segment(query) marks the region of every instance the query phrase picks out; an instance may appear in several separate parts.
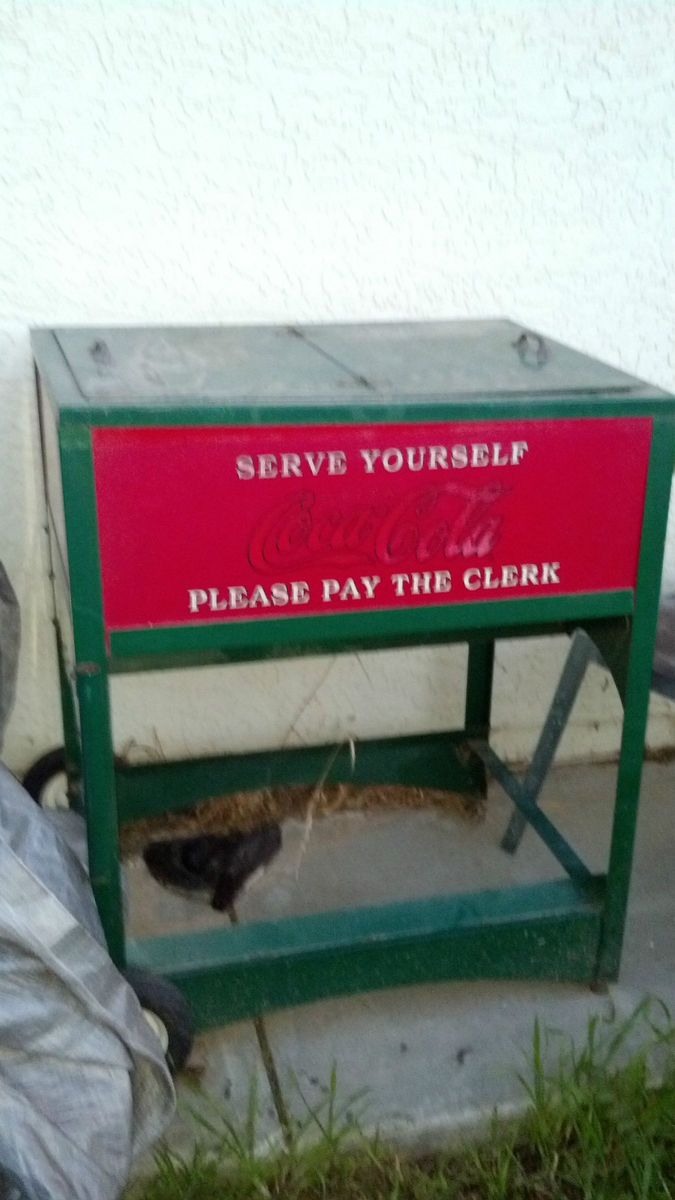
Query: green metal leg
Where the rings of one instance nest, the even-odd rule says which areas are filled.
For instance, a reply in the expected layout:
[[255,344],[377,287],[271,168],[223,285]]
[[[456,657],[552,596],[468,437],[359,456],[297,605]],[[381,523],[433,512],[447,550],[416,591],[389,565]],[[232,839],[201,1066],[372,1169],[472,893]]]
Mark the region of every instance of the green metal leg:
[[610,672],[623,706],[625,699],[631,632],[631,623],[629,617],[607,622],[594,622],[586,623],[582,626],[597,647],[603,662]]
[[76,686],[78,703],[84,801],[86,814],[90,879],[111,957],[119,967],[125,966],[125,945],[117,814],[107,663],[108,650],[105,637],[96,515],[96,495],[90,430],[79,426],[61,430],[61,456],[64,505],[67,525],[75,536],[69,539],[69,567],[72,604]]
[[662,550],[665,539],[668,510],[666,481],[671,479],[673,449],[672,430],[655,427],[650,476],[645,506],[644,529],[650,532],[642,541],[635,613],[631,632],[624,702],[624,717],[604,910],[596,970],[597,981],[616,979],[619,971],[631,876],[648,711],[662,566]]
[[632,638],[631,656],[617,784],[605,907],[596,974],[598,980],[611,980],[618,976],[626,915],[632,865],[648,707],[651,654],[646,654],[644,663],[639,663],[639,645],[645,646],[645,641],[637,629]]
[[494,640],[469,643],[465,714],[465,726],[468,737],[487,737],[490,726],[493,674],[494,668]]
[[55,621],[62,718],[69,802],[71,807],[79,812],[83,810],[81,750],[73,690],[66,663],[62,638],[58,624]]
[[125,946],[113,755],[107,673],[100,666],[90,663],[81,665],[78,671],[77,684],[82,742],[82,762],[91,884],[111,956],[119,967],[125,966]]
[[657,608],[646,599],[635,619],[631,643],[622,738],[618,773],[605,906],[596,975],[598,980],[611,980],[617,978],[619,971],[632,868],[649,700],[653,643]]

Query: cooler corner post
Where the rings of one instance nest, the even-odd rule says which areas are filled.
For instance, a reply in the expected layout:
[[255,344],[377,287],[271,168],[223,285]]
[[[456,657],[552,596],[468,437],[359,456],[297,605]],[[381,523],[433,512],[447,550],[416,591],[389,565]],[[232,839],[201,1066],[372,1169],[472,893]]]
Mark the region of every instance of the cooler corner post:
[[50,472],[47,425],[51,421],[55,432],[56,428],[53,415],[48,414],[49,402],[38,365],[34,359],[34,374],[44,506],[44,527],[47,548],[49,588],[51,598],[62,722],[68,799],[71,807],[78,811],[82,808],[81,791],[81,760],[80,741],[75,704],[73,672],[69,671],[64,632],[64,618],[59,599],[64,597],[66,591],[64,571],[50,496]]
[[465,710],[465,729],[468,736],[473,737],[487,738],[490,730],[495,644],[494,638],[482,641],[470,641],[468,650]]
[[624,714],[609,861],[595,979],[598,984],[615,980],[619,975],[632,871],[647,726],[650,691],[669,504],[675,454],[675,418],[665,416],[654,419],[647,488],[644,510],[634,614],[631,623],[624,700]]
[[119,967],[125,966],[125,945],[114,760],[112,739],[107,650],[104,620],[91,428],[86,423],[62,423],[60,441],[61,466],[71,585],[76,687],[80,724],[83,793],[86,816],[90,878],[111,957]]

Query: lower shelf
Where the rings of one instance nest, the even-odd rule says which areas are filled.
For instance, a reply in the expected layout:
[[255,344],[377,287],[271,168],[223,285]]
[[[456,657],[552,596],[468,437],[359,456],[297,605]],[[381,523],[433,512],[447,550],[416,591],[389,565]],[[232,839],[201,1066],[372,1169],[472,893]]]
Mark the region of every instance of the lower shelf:
[[584,886],[569,880],[523,887],[399,903],[379,907],[336,911],[282,921],[233,926],[219,930],[130,941],[127,948],[129,962],[166,976],[179,985],[193,1005],[198,1026],[203,1029],[276,1009],[340,995],[423,982],[484,978],[543,979],[593,982],[601,925],[604,877],[596,877]]
[[324,783],[395,784],[444,788],[474,795],[485,795],[485,770],[478,757],[466,754],[466,732],[458,731],[358,741],[353,761],[349,743],[289,748],[142,765],[117,764],[115,772],[118,816],[120,822],[187,808],[206,798],[238,791],[292,784],[313,784],[325,775]]

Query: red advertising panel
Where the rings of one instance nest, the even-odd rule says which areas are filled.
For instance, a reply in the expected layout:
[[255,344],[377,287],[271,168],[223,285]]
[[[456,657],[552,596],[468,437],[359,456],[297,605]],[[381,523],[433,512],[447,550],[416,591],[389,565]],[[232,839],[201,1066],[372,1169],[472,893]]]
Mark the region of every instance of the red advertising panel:
[[111,631],[238,620],[630,589],[635,586],[651,436],[650,419],[587,419],[579,420],[261,427],[97,428],[93,436],[106,626]]

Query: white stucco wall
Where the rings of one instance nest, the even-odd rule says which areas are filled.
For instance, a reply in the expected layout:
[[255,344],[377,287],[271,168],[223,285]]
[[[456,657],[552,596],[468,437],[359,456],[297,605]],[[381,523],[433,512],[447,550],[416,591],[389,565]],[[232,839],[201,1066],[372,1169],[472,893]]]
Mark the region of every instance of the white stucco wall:
[[[4,753],[17,769],[60,736],[45,567],[27,328],[33,323],[267,321],[507,314],[663,386],[675,387],[673,194],[674,22],[672,2],[509,0],[346,0],[223,0],[219,3],[124,0],[0,0],[0,553],[22,598],[24,630],[19,697]],[[117,740],[160,745],[165,754],[448,725],[461,716],[461,653],[435,651],[238,669],[224,672],[116,681]],[[501,746],[518,758],[530,745],[562,653],[560,642],[499,649],[494,723]],[[563,749],[567,756],[610,753],[617,743],[617,709],[598,672],[584,690]],[[650,732],[655,743],[675,741],[670,705],[656,702]]]

